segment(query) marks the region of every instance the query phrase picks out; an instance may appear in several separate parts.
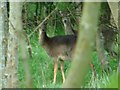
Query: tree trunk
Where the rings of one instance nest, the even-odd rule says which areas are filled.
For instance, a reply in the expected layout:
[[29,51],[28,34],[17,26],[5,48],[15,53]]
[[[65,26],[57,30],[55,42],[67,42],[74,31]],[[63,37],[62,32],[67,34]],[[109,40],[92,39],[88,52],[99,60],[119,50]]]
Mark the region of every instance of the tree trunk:
[[91,3],[87,2],[84,5],[83,11],[83,15],[81,21],[80,28],[80,32],[78,37],[78,41],[76,47],[74,56],[71,68],[68,74],[68,76],[64,84],[63,83],[63,88],[79,88],[81,87],[84,80],[86,73],[87,75],[88,70],[87,70],[89,65],[91,61],[92,52],[95,41],[95,39],[97,28],[99,12],[100,3],[98,2]]
[[119,82],[120,80],[120,2],[118,2],[118,24],[117,22],[118,26],[118,62],[119,60],[118,72],[119,76],[118,74],[119,78]]
[[[76,19],[78,23],[80,23],[80,19],[82,14],[82,2],[76,2],[76,6],[79,6],[77,7],[75,13],[76,11]],[[78,0],[78,1],[79,1],[80,0]]]
[[118,8],[119,10],[118,6],[118,2],[109,2],[109,0],[108,1],[108,3],[112,13],[115,23],[118,29]]
[[98,54],[99,59],[100,59],[102,71],[105,71],[103,70],[107,71],[109,67],[108,68],[108,63],[107,58],[105,54],[104,45],[104,41],[103,34],[102,36],[100,29],[97,33],[96,38],[96,50]]
[[28,15],[27,8],[28,3],[27,3],[23,5],[22,14],[23,27],[23,29],[27,29],[28,24],[27,19],[28,19],[27,16],[28,16],[27,13]]
[[[22,14],[22,18],[23,20],[22,19],[23,23],[23,29],[26,30],[27,28],[27,3],[23,5]],[[24,34],[27,44],[29,56],[32,58],[32,48],[30,42],[30,41],[27,35],[27,31],[24,31]]]
[[38,18],[39,16],[38,17],[39,13],[38,14],[39,9],[39,2],[34,3],[36,4],[36,11],[35,9],[36,15],[35,17],[36,23],[37,26],[39,22]]
[[1,50],[0,55],[0,59],[1,57],[0,62],[0,73],[1,71],[0,76],[0,89],[4,87],[6,84],[5,80],[4,79],[4,72],[6,64],[7,56],[7,33],[8,27],[7,29],[8,25],[7,23],[8,23],[6,19],[8,18],[6,18],[7,16],[7,3],[5,2],[0,2],[0,52]]
[[18,86],[18,79],[17,74],[18,72],[17,73],[18,65],[18,38],[16,32],[17,34],[17,29],[18,31],[21,27],[20,26],[21,23],[19,22],[19,18],[21,18],[20,13],[21,13],[21,9],[19,8],[21,8],[21,4],[17,3],[10,2],[10,11],[9,16],[10,14],[9,19],[9,32],[8,47],[7,59],[5,71],[5,75],[6,79],[5,77],[6,84],[5,88],[17,88]]

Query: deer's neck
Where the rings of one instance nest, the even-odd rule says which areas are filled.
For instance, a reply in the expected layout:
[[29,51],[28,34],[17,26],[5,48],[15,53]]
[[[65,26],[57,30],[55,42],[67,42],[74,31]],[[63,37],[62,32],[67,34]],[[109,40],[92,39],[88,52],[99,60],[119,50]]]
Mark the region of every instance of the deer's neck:
[[65,32],[66,35],[70,35],[74,34],[73,31],[73,29],[70,23],[66,24],[64,22]]
[[46,32],[42,32],[41,36],[40,37],[40,42],[43,46],[44,45],[49,41],[49,37],[47,36]]

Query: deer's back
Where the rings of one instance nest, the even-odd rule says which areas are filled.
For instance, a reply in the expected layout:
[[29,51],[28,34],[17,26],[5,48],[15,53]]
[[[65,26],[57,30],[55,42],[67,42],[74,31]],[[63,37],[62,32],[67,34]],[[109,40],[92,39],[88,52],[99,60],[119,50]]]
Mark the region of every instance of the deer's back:
[[63,59],[61,60],[71,59],[72,55],[73,52],[75,47],[76,41],[76,36],[74,35],[66,35],[64,36],[57,36],[50,38],[46,41],[46,43],[43,47],[45,48],[47,52],[51,57],[58,58]]

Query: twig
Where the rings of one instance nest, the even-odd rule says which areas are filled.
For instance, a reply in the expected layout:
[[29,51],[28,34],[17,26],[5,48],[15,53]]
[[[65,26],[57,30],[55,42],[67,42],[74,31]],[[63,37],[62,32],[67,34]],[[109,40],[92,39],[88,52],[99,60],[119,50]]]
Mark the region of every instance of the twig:
[[37,26],[34,30],[28,37],[30,38],[33,34],[36,30],[37,32],[37,29],[41,27],[44,22],[49,19],[49,17],[57,10],[57,6],[44,20]]
[[67,9],[70,13],[74,20],[75,20],[76,24],[78,24],[78,23],[70,9],[67,7]]

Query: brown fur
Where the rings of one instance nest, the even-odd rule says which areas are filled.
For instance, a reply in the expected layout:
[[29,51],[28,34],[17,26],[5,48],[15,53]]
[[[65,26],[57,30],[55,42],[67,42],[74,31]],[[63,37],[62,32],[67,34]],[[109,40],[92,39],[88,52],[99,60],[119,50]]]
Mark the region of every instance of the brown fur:
[[[61,58],[62,60],[71,59],[72,53],[74,49],[76,41],[76,36],[72,35],[58,36],[57,36],[50,38],[45,35],[44,36],[46,37],[42,37],[45,39],[41,42],[44,42],[42,44],[43,46],[46,50],[49,56],[50,55],[52,57],[56,57],[57,58],[61,56],[60,60]],[[46,34],[44,31],[42,34],[43,36],[43,33]],[[62,58],[63,57],[65,58]]]
[[44,47],[50,57],[51,56],[54,60],[54,76],[53,83],[56,83],[56,78],[58,66],[58,60],[60,60],[61,64],[61,70],[63,79],[63,83],[65,80],[64,69],[63,62],[64,64],[64,60],[71,60],[74,50],[76,43],[76,39],[77,39],[76,35],[65,35],[50,37],[48,37],[45,30],[46,30],[44,25],[40,28],[39,32],[41,32],[39,36],[39,41],[43,47]]

